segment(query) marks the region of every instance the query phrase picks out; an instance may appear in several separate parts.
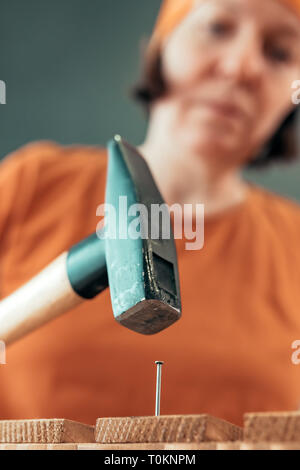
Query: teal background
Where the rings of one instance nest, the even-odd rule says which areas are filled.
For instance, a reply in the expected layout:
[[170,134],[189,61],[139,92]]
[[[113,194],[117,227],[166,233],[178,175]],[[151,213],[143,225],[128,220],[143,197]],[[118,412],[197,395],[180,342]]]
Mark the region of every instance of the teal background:
[[[81,144],[104,145],[117,132],[134,144],[141,143],[147,125],[142,112],[129,98],[128,91],[138,75],[141,40],[150,34],[161,0],[0,0],[0,79],[5,81],[7,86],[7,105],[0,105],[1,138],[0,143],[0,158],[29,141],[44,139],[57,141],[63,144]],[[248,178],[280,193],[300,200],[300,163],[247,173]]]

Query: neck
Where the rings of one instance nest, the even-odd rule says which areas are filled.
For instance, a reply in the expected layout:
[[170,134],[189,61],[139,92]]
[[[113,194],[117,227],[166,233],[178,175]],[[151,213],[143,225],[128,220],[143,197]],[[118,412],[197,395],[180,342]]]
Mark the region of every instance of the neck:
[[138,148],[148,164],[160,191],[166,203],[170,205],[177,203],[182,204],[204,204],[206,214],[213,214],[221,212],[246,200],[248,188],[247,184],[243,179],[238,168],[226,168],[219,165],[212,165],[209,158],[190,152],[179,146],[177,140],[163,131],[163,125],[156,129],[150,125],[146,139]]

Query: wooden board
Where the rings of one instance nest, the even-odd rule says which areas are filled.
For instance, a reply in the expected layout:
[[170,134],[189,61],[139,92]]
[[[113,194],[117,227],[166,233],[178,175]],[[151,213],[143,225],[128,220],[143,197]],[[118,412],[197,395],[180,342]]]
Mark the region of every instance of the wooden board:
[[0,443],[24,443],[50,444],[67,443],[94,442],[94,428],[95,427],[72,421],[63,419],[45,419],[41,420],[32,420],[0,421]]
[[194,443],[146,443],[124,444],[87,444],[78,444],[78,450],[95,450],[114,451],[119,450],[123,451],[142,450],[216,450],[216,443],[202,443],[198,444]]
[[241,442],[242,441],[237,441],[233,442],[220,442],[216,444],[216,450],[227,451],[240,450]]
[[300,443],[295,442],[289,443],[274,443],[270,442],[258,443],[242,442],[238,441],[236,442],[232,442],[214,443],[212,442],[196,444],[192,443],[168,443],[164,444],[160,443],[136,444],[106,444],[84,443],[75,444],[71,443],[67,444],[0,444],[0,451],[8,450],[17,451],[39,451],[43,450],[52,451],[73,451],[77,450],[92,451],[112,451],[153,450],[183,450],[181,451],[190,450],[206,451],[209,450],[219,450],[224,451],[228,450],[232,451],[251,450],[300,450]]
[[300,450],[300,442],[292,442],[290,443],[287,442],[283,443],[270,443],[270,446],[271,450]]
[[242,442],[240,446],[240,450],[249,451],[258,451],[271,450],[271,443],[269,442]]
[[293,412],[285,412],[263,413],[249,413],[244,415],[244,429],[245,441],[260,442],[266,441],[281,442],[293,442],[297,441],[300,442],[300,411]]
[[258,442],[260,443],[246,442],[239,441],[235,442],[231,442],[217,443],[216,450],[232,451],[235,450],[241,451],[246,450],[271,450],[271,443],[269,442]]
[[176,443],[181,442],[188,443],[198,443],[210,441],[232,441],[241,440],[243,432],[241,428],[225,421],[213,417],[208,415],[170,415],[166,416],[103,418],[98,419],[96,423],[95,436],[96,442],[108,444],[117,443]]
[[45,450],[49,451],[51,450],[58,451],[73,450],[71,451],[78,450],[78,444],[75,444],[69,443],[67,444],[0,444],[0,451],[10,450],[17,451],[34,451],[39,450],[37,451]]

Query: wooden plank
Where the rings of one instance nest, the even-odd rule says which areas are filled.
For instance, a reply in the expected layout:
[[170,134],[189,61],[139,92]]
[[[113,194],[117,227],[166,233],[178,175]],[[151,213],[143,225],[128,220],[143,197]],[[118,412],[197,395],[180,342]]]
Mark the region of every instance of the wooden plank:
[[47,444],[47,450],[49,451],[51,450],[56,451],[60,450],[59,451],[63,450],[63,451],[67,450],[68,451],[73,450],[71,451],[78,450],[78,444],[76,443],[62,443],[60,444]]
[[216,444],[216,450],[226,451],[239,450],[240,450],[241,442],[242,441],[236,441],[234,442],[221,442]]
[[258,451],[271,450],[271,446],[270,442],[259,442],[255,443],[247,442],[242,442],[240,448],[240,450],[248,451],[250,450],[255,451],[253,450]]
[[271,450],[271,443],[269,442],[263,442],[259,443],[247,442],[238,441],[236,442],[231,442],[217,443],[216,450],[231,450],[229,451],[236,450],[240,451],[245,450]]
[[279,442],[291,442],[300,441],[300,411],[296,411],[294,412],[284,412],[262,413],[249,413],[244,416],[244,427],[245,441],[260,442],[268,441]]
[[103,450],[107,451],[120,450],[124,451],[141,450],[216,450],[216,443],[198,443],[200,444],[192,443],[144,443],[120,444],[91,444],[88,443],[84,444],[78,444],[78,450]]
[[46,450],[47,448],[47,444],[0,444],[0,451],[7,451],[11,450],[13,451],[22,450],[20,451],[29,450]]
[[123,451],[142,450],[198,450],[202,451],[211,450],[228,450],[232,451],[249,450],[274,450],[278,451],[283,450],[300,450],[300,443],[295,442],[287,443],[274,443],[270,442],[266,443],[249,443],[237,441],[238,442],[208,443],[202,443],[198,444],[190,443],[165,443],[125,444],[104,444],[84,443],[74,444],[76,443],[58,444],[0,444],[0,451],[8,450],[17,451],[39,451],[43,450],[52,451],[68,451],[83,450],[87,451],[92,450],[112,451],[119,450]]
[[50,450],[58,451],[73,450],[71,451],[77,450],[77,444],[69,443],[67,444],[0,444],[0,451],[6,450],[21,451],[34,451],[38,450],[39,451],[43,450],[52,451]]
[[45,419],[41,420],[30,420],[0,421],[0,443],[38,443],[36,444],[66,443],[95,442],[94,437],[94,427],[80,423],[64,419]]
[[107,444],[118,443],[176,443],[180,442],[191,443],[198,443],[212,441],[234,441],[242,439],[242,429],[239,427],[227,422],[209,415],[170,415],[166,416],[103,418],[97,419],[95,433],[95,439],[97,443],[103,443]]
[[286,443],[270,443],[270,446],[271,450],[300,450],[300,442],[293,442],[289,443],[285,442]]

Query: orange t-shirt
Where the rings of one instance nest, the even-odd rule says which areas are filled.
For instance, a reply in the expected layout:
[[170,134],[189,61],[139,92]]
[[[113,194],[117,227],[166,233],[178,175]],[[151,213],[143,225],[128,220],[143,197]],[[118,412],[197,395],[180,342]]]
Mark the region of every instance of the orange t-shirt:
[[[0,419],[63,417],[94,424],[96,417],[153,415],[155,402],[155,360],[163,360],[161,414],[207,413],[241,424],[243,412],[297,409],[300,403],[300,368],[292,363],[292,343],[300,338],[300,209],[297,204],[251,184],[247,201],[219,215],[206,219],[204,249],[197,251],[186,251],[182,239],[177,242],[183,313],[181,319],[168,329],[154,336],[142,336],[119,325],[113,318],[109,290],[41,328],[8,348],[6,365],[0,366]],[[96,207],[104,201],[107,159],[106,149],[83,146],[64,147],[51,142],[40,142],[27,145],[7,158],[0,166],[0,296],[5,297],[31,278],[63,251],[95,231],[99,219],[96,215]]]

